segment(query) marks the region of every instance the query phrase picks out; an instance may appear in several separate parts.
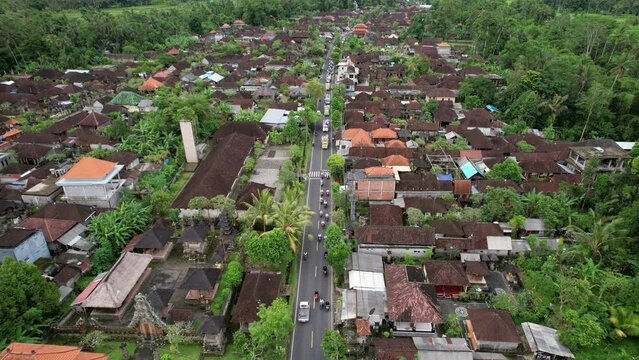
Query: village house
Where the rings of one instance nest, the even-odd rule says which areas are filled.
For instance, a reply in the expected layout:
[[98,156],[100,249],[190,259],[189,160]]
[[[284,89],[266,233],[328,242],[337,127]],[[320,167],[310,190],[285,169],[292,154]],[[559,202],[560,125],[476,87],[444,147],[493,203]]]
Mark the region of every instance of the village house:
[[386,265],[384,275],[386,283],[388,303],[388,320],[392,322],[392,333],[396,336],[412,336],[416,333],[434,333],[435,325],[443,322],[443,320],[433,287],[426,282],[426,278],[423,271],[420,267],[400,265]]
[[507,311],[496,309],[468,309],[468,316],[464,323],[468,340],[474,350],[497,351],[508,351],[513,352],[523,348],[523,344],[511,316]]
[[458,261],[440,260],[426,260],[423,265],[427,284],[433,285],[436,293],[439,296],[457,298],[461,293],[466,291],[470,283],[468,279],[462,263]]
[[125,180],[120,179],[119,174],[124,166],[109,161],[101,160],[89,157],[84,157],[56,182],[57,185],[63,187],[66,200],[71,203],[101,207],[106,208],[113,208],[118,206]]
[[619,172],[623,171],[625,164],[629,161],[630,157],[617,143],[611,140],[587,140],[570,147],[570,153],[568,159],[568,167],[578,172],[583,172],[586,166],[589,161],[596,161],[595,171],[600,172]]
[[85,311],[95,318],[101,318],[122,320],[140,286],[149,275],[151,271],[148,266],[152,259],[150,255],[125,252],[107,272],[98,275],[76,298],[71,306],[78,311]]
[[232,311],[231,322],[239,325],[241,331],[247,331],[250,324],[259,319],[257,315],[260,303],[268,307],[279,294],[281,278],[281,273],[258,271],[251,271],[246,274],[235,306]]
[[10,257],[17,260],[32,263],[41,258],[50,258],[51,256],[45,239],[42,231],[35,229],[12,228],[0,236],[0,261],[6,257]]

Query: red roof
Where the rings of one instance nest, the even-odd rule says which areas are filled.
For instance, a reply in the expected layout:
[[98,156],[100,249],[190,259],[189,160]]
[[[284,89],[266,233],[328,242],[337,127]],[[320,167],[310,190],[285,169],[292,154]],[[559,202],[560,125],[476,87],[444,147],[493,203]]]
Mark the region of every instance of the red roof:
[[166,52],[168,53],[166,54],[171,55],[177,55],[179,54],[179,50],[176,48],[172,48]]

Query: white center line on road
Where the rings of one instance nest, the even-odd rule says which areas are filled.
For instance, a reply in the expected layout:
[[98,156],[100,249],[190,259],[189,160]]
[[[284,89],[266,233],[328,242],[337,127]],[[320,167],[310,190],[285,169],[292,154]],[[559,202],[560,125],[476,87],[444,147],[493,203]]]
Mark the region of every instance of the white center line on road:
[[317,277],[317,264],[315,267],[315,277]]
[[314,331],[311,331],[311,335],[310,346],[311,350],[313,348],[314,340]]

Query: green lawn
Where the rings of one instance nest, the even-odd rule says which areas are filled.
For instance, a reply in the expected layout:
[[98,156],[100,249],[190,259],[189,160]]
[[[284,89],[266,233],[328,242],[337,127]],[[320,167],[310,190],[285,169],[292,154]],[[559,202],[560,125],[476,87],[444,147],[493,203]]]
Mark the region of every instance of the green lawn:
[[[219,357],[221,356],[206,356],[205,359],[214,360],[240,360],[244,359],[244,357],[235,353],[235,346],[232,344],[228,344],[226,347],[224,356]],[[230,343],[233,339],[227,339]]]

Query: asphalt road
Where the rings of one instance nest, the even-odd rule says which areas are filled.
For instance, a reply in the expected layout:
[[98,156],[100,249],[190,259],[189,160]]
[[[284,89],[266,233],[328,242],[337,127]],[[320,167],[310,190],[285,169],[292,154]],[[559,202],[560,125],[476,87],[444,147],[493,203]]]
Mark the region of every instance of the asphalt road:
[[[331,281],[333,274],[324,257],[325,249],[322,242],[318,241],[318,234],[323,234],[325,229],[320,224],[320,210],[324,213],[329,212],[332,206],[331,197],[323,197],[329,201],[326,210],[321,204],[320,190],[330,190],[330,180],[323,179],[324,186],[320,185],[320,174],[327,171],[325,166],[326,160],[332,152],[333,145],[331,140],[328,150],[321,150],[322,123],[318,122],[313,130],[313,138],[314,144],[311,149],[306,202],[310,208],[315,214],[312,219],[312,224],[306,227],[302,241],[296,303],[294,314],[294,319],[296,323],[293,334],[290,355],[290,360],[326,359],[320,347],[320,342],[325,331],[332,328],[332,318],[334,302]],[[311,305],[310,318],[308,323],[297,323],[297,308],[300,301],[309,301]],[[312,298],[315,291],[319,292],[320,298],[330,301],[331,311],[320,309],[319,302],[315,303]],[[321,78],[322,82],[326,83],[327,69],[326,60]],[[318,103],[318,109],[323,115],[324,109],[324,98]],[[333,47],[331,42],[326,59],[329,59]],[[328,266],[328,275],[323,275],[323,266]],[[308,253],[306,261],[301,258],[304,252]],[[328,132],[330,139],[333,133]]]

